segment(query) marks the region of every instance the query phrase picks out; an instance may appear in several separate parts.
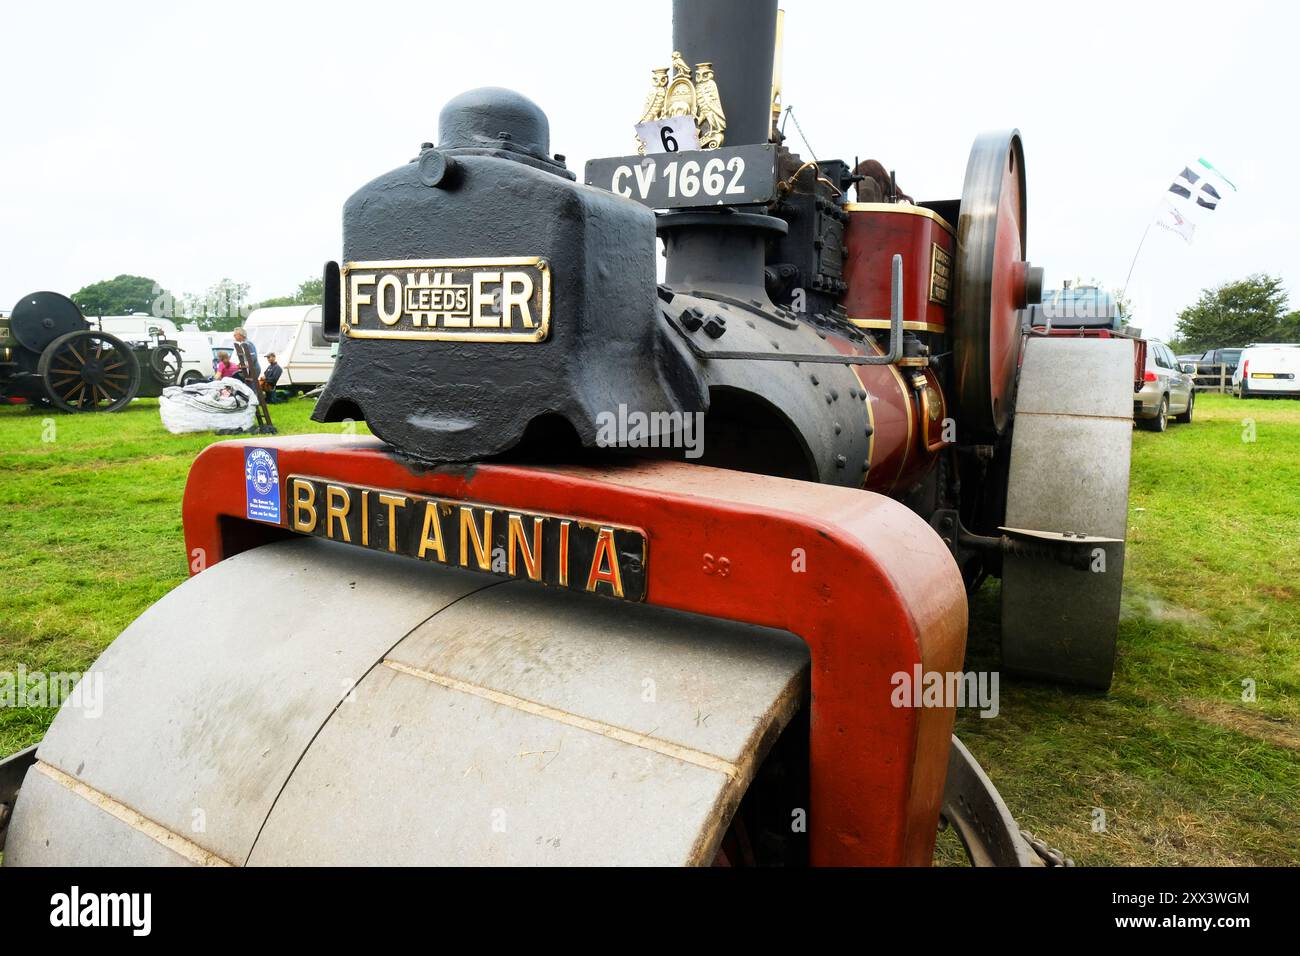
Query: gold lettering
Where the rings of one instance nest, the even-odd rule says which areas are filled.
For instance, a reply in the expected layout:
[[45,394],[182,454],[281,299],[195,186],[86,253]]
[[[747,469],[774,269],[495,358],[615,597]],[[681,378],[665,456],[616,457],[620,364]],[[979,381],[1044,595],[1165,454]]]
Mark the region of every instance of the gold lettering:
[[526,536],[522,515],[511,513],[508,519],[508,539],[507,543],[508,561],[508,571],[511,576],[516,575],[516,542],[529,578],[534,581],[541,581],[541,571],[542,536],[544,519],[540,517],[533,517],[533,542],[530,549]]
[[[342,533],[342,541],[351,543],[350,534],[346,520],[351,505],[349,493],[345,488],[329,483],[326,490],[327,504],[327,537],[335,540],[334,527],[334,520],[338,518]],[[334,503],[341,498],[341,506]]]
[[[376,284],[375,305],[376,313],[379,319],[384,325],[391,326],[397,323],[402,314],[401,282],[399,278],[392,274],[385,274]],[[393,308],[391,312],[387,308],[387,289],[392,289]]]
[[354,326],[359,325],[359,306],[371,304],[372,300],[370,295],[360,293],[360,286],[365,285],[373,285],[377,276],[373,274],[350,274],[349,317],[350,324]]
[[513,310],[517,308],[524,328],[531,329],[536,327],[528,304],[534,292],[533,281],[527,273],[513,271],[504,273],[502,300],[502,315],[504,327],[510,328],[514,327]]
[[361,491],[361,522],[362,546],[368,546],[368,496],[369,492],[363,488]]
[[471,537],[478,568],[485,571],[491,569],[490,550],[492,535],[491,530],[493,513],[492,509],[485,509],[483,537],[479,536],[478,528],[474,520],[472,507],[460,506],[460,537],[459,562],[462,567],[468,567],[468,546]]
[[396,527],[395,510],[398,506],[404,508],[408,500],[403,496],[392,495],[384,493],[379,493],[379,501],[388,508],[387,520],[388,528],[388,551],[396,553]]
[[[620,598],[624,596],[614,539],[614,532],[612,528],[600,528],[595,550],[585,589],[594,593],[598,582],[606,582],[611,586],[613,595]],[[602,570],[603,561],[608,561],[608,570]]]
[[498,328],[502,325],[500,316],[483,315],[483,309],[485,305],[492,305],[494,297],[491,293],[487,293],[482,286],[489,282],[501,282],[501,272],[476,272],[473,277],[473,297],[472,326],[477,327]]
[[[423,559],[429,550],[433,550],[440,562],[446,562],[446,558],[441,529],[441,522],[438,514],[437,503],[429,500],[426,505],[421,543],[417,556]],[[432,529],[433,535],[429,534]]]
[[[293,482],[292,498],[293,504],[293,530],[310,533],[315,529],[317,521],[317,513],[315,507],[315,488],[309,481],[294,477]],[[304,512],[310,515],[310,519],[305,521],[302,516]]]
[[559,533],[559,586],[569,586],[569,541],[570,521],[565,520],[560,522]]

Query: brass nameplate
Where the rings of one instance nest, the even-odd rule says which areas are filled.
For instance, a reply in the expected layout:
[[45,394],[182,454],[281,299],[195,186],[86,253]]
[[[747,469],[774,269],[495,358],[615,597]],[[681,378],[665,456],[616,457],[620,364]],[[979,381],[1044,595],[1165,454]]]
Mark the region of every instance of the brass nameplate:
[[308,476],[290,475],[286,481],[288,526],[292,531],[431,562],[635,601],[645,600],[647,541],[644,533],[634,528],[450,499],[443,499],[348,484]]
[[552,296],[549,262],[539,257],[507,257],[490,259],[438,259],[348,262],[341,269],[343,300],[342,333],[351,338],[497,342],[539,342],[548,338]]
[[931,270],[929,292],[929,301],[941,305],[947,305],[950,298],[952,275],[952,257],[936,243],[932,243]]

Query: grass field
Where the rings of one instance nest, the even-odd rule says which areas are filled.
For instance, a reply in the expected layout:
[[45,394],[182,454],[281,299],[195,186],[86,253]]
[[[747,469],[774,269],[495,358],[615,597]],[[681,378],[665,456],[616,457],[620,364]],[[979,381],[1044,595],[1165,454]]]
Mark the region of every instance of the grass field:
[[[1135,431],[1125,599],[1117,680],[1105,696],[1002,680],[1000,716],[987,721],[970,710],[959,715],[959,732],[989,773],[1021,823],[1083,864],[1300,864],[1300,423],[1300,402],[1241,401],[1209,394],[1198,398],[1196,422],[1161,435]],[[180,505],[186,474],[195,453],[218,436],[170,436],[161,430],[155,401],[140,401],[120,415],[46,417],[24,408],[0,408],[0,671],[83,671],[130,620],[185,577]],[[974,597],[970,665],[996,668],[997,583],[993,581]],[[0,755],[38,741],[54,714],[48,708],[0,708]],[[294,401],[273,409],[282,432],[339,430],[309,422],[310,402]],[[1243,701],[1243,681],[1254,681],[1255,701]],[[952,837],[945,836],[940,859],[952,859]],[[1098,809],[1105,814],[1105,831],[1094,831]]]

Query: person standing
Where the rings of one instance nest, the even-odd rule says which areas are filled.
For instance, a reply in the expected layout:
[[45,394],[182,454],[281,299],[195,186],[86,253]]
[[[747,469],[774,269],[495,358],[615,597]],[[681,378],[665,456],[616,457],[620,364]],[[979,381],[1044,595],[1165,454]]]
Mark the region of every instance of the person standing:
[[[233,332],[234,347],[240,368],[240,377],[245,384],[258,383],[262,375],[255,345],[249,340],[244,327],[238,327]],[[266,434],[275,434],[276,430],[272,423],[268,405],[263,396],[259,395],[255,411],[259,432]]]

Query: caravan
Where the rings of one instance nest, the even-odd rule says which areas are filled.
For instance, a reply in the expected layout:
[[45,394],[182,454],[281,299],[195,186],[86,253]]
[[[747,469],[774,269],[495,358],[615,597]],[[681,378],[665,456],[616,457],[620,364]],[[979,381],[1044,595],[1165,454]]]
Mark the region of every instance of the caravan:
[[253,310],[243,324],[249,338],[253,342],[263,366],[268,353],[274,353],[284,371],[277,387],[294,392],[307,391],[325,383],[333,370],[335,359],[331,351],[331,343],[325,340],[322,333],[321,308],[318,304],[260,308]]

